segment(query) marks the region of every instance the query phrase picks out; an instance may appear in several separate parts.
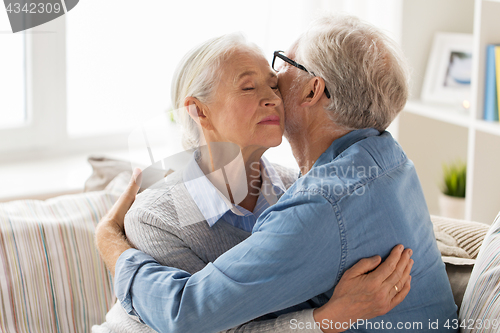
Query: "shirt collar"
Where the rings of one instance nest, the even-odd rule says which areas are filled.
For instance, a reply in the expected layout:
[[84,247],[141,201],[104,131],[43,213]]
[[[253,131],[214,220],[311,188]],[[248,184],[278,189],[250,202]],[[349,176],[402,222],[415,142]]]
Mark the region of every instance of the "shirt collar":
[[377,129],[373,128],[367,128],[363,129],[354,130],[339,138],[333,141],[333,143],[327,149],[318,159],[314,164],[312,168],[329,163],[342,153],[342,152],[355,143],[369,137],[373,136],[377,136],[381,134]]
[[[231,203],[209,180],[204,174],[196,161],[197,152],[195,152],[183,172],[183,180],[188,192],[191,196],[202,214],[209,225],[212,226],[229,210],[237,216],[246,216],[245,211],[240,207]],[[261,195],[263,195],[270,205],[275,204],[286,189],[275,169],[269,161],[263,156],[260,161],[262,178]]]
[[210,226],[214,224],[218,220],[229,210],[231,210],[238,215],[244,215],[214,186],[204,174],[196,160],[197,152],[196,150],[183,172],[183,180],[189,194],[190,194],[203,216]]

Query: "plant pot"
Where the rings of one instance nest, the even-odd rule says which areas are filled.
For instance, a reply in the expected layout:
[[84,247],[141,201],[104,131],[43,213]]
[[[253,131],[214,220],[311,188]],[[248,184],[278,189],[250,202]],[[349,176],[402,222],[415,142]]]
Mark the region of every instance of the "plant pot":
[[440,215],[444,217],[459,219],[465,219],[465,198],[454,197],[450,196],[440,193],[439,199]]

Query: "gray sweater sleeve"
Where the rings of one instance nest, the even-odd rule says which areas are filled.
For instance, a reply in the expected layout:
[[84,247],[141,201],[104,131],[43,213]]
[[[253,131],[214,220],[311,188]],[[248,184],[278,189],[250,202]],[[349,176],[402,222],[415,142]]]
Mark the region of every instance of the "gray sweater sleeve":
[[260,321],[252,321],[219,333],[244,333],[259,332],[289,333],[293,332],[310,333],[323,333],[318,324],[316,324],[313,315],[313,309],[307,309],[305,310],[284,314],[275,319],[272,319]]

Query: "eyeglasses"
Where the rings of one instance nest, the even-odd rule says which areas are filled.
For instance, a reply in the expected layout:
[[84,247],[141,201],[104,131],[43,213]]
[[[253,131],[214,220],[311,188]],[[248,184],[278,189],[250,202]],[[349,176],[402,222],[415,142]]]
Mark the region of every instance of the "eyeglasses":
[[[304,66],[296,62],[289,58],[284,55],[284,51],[275,51],[274,54],[272,63],[272,67],[276,72],[280,71],[278,69],[283,65],[283,61],[288,63],[297,68],[301,70],[303,70],[313,75],[313,76],[317,76],[312,71],[308,71]],[[330,98],[331,96],[329,92],[325,86],[324,92],[327,98]]]

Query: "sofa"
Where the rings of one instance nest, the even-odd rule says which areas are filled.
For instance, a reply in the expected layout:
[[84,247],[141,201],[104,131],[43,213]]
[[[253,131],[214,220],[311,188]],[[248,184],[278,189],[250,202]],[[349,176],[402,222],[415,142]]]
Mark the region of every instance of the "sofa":
[[[22,200],[0,204],[0,332],[90,332],[92,325],[105,322],[105,315],[115,301],[112,279],[94,245],[94,230],[97,223],[113,204],[125,188],[130,178],[130,164],[101,157],[90,157],[89,161],[95,171],[85,184],[85,193],[61,196],[44,201]],[[434,230],[460,313],[460,322],[455,323],[465,332],[500,332],[500,325],[495,326],[500,314],[500,216],[490,225],[432,216]],[[488,322],[489,327],[480,324]]]

